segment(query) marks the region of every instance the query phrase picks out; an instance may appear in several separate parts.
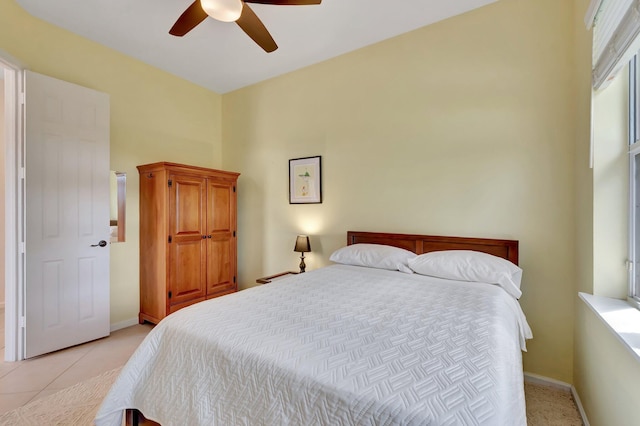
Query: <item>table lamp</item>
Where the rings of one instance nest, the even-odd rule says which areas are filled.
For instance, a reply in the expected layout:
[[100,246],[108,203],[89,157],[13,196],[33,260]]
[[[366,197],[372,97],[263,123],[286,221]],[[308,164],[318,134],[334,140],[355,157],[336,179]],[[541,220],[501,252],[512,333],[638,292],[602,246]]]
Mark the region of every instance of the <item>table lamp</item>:
[[304,260],[304,252],[310,252],[311,250],[310,246],[309,237],[305,235],[298,235],[296,241],[294,249],[295,252],[301,252],[301,261],[299,266],[300,268],[300,273],[304,273],[306,266]]

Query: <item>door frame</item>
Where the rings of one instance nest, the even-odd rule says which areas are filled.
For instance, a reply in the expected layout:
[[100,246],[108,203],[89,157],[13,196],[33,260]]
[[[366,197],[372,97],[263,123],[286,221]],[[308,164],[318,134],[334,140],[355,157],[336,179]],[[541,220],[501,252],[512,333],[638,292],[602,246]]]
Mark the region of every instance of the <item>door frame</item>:
[[24,83],[23,75],[25,67],[17,60],[0,49],[0,65],[4,70],[5,98],[5,132],[4,136],[5,166],[5,277],[5,361],[16,361],[24,359],[24,326],[19,320],[24,318],[24,280],[25,276],[24,263],[25,258],[24,241],[25,232],[24,225],[24,204],[19,200],[24,200]]

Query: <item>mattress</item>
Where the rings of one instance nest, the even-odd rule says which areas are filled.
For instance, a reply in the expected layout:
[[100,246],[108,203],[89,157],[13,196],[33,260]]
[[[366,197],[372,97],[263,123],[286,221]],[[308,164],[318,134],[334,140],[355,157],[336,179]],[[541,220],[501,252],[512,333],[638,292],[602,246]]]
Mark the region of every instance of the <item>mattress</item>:
[[124,408],[135,408],[163,426],[190,425],[526,425],[521,349],[531,333],[517,301],[496,285],[452,281],[398,272],[343,265],[335,265],[190,306],[165,318],[148,335],[122,370],[94,420],[98,426],[120,426]]

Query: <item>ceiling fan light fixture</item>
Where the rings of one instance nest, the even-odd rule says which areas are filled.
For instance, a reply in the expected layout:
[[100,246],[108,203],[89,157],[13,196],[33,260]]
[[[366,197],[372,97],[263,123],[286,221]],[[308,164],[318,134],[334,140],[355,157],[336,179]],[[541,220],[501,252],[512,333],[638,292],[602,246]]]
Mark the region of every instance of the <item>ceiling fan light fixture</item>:
[[217,20],[225,22],[234,22],[241,16],[243,5],[241,0],[201,0],[201,7],[209,16]]

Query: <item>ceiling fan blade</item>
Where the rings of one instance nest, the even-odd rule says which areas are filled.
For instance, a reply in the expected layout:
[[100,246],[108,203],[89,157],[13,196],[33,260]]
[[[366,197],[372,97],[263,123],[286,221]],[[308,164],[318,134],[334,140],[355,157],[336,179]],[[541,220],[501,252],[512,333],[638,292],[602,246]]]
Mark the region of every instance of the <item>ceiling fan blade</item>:
[[183,36],[186,34],[203,21],[208,16],[202,8],[199,0],[195,0],[182,14],[175,23],[169,32],[171,35],[178,36]]
[[322,0],[245,0],[245,2],[250,3],[268,4],[273,5],[313,5],[320,4]]
[[275,51],[278,47],[268,31],[262,22],[249,6],[243,2],[243,9],[240,18],[235,22],[241,27],[243,31],[268,53]]

